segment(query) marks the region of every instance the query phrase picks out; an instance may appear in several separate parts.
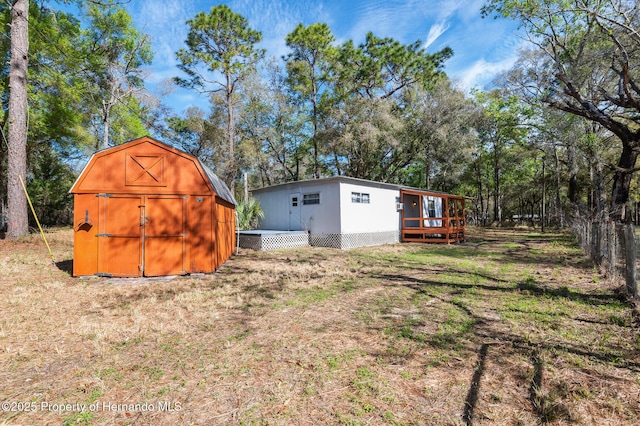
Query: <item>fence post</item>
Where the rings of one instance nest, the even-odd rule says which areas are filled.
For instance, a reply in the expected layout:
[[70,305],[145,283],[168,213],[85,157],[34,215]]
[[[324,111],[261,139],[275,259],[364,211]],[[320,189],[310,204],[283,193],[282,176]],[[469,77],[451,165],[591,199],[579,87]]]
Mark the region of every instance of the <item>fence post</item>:
[[616,248],[616,255],[618,260],[617,267],[617,272],[618,276],[622,277],[626,277],[626,225],[622,223],[616,223],[616,239],[617,243]]
[[590,225],[590,222],[586,221],[583,222],[584,234],[583,247],[586,253],[587,251],[587,254],[591,247],[592,241],[592,229]]
[[606,251],[604,251],[604,255],[608,259],[607,270],[607,275],[613,277],[618,275],[616,270],[618,259],[616,225],[615,221],[610,221],[608,222],[604,222],[605,226],[606,241],[607,241]]
[[599,239],[600,228],[599,224],[596,220],[591,223],[591,242],[590,240],[591,257],[596,265],[600,265],[600,237]]
[[625,276],[627,292],[633,299],[637,300],[639,299],[638,288],[636,280],[636,249],[634,229],[633,223],[629,222],[625,224],[625,245],[626,271]]

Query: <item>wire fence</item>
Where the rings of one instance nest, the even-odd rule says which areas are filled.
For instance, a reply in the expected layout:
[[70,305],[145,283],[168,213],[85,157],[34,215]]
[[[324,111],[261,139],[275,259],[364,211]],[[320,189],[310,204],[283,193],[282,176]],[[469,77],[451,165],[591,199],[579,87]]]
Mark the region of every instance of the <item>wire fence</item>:
[[624,280],[627,293],[631,298],[639,299],[637,280],[637,273],[640,254],[640,237],[636,236],[635,227],[632,223],[623,224],[612,221],[589,221],[578,219],[573,222],[571,227],[582,249],[589,254],[594,263],[604,269],[608,277],[615,279]]

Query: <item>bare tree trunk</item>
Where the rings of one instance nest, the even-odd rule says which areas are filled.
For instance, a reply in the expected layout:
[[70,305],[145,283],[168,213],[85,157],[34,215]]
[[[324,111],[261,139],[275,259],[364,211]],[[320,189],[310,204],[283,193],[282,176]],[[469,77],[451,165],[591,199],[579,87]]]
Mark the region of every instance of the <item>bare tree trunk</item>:
[[579,170],[576,157],[576,151],[573,142],[567,146],[567,159],[569,175],[569,182],[568,195],[569,201],[575,211],[573,212],[576,213],[577,211],[578,195],[578,179],[577,177]]
[[110,123],[110,114],[112,107],[118,102],[119,96],[119,84],[116,79],[110,71],[107,78],[109,85],[109,96],[107,100],[103,100],[103,137],[102,148],[105,149],[109,147]]
[[611,210],[610,215],[613,220],[617,222],[622,222],[626,216],[626,204],[629,198],[630,189],[632,177],[632,172],[630,172],[635,166],[638,155],[637,149],[634,149],[630,143],[623,143],[623,148],[614,177],[611,204]]
[[226,172],[226,182],[229,188],[233,191],[236,170],[235,151],[235,123],[233,99],[233,84],[231,76],[228,72],[226,76],[227,81],[226,92],[226,97],[228,126],[227,141],[229,149],[229,155],[228,164]]
[[561,202],[561,196],[560,191],[561,185],[560,164],[558,152],[557,147],[554,147],[555,167],[556,186],[555,199],[555,214],[558,222],[557,223],[560,228],[564,228],[564,214]]
[[546,178],[545,167],[546,161],[544,155],[542,158],[542,189],[541,212],[541,232],[544,233],[545,231],[546,207]]
[[502,197],[501,190],[500,171],[501,173],[500,164],[500,156],[498,146],[494,144],[494,154],[493,163],[494,171],[493,169],[494,189],[493,197],[494,203],[494,214],[493,221],[501,223],[502,221],[502,216],[501,201]]
[[7,179],[5,174],[6,170],[3,170],[3,167],[6,155],[4,150],[7,145],[3,142],[0,142],[0,232],[3,231],[6,224],[6,218],[5,214],[6,210],[6,204],[5,200]]
[[602,164],[598,163],[596,166],[596,177],[595,175],[596,183],[596,195],[595,193],[596,201],[596,214],[597,218],[601,221],[605,221],[609,219],[608,212],[606,208],[606,197],[604,187],[604,179],[602,167]]
[[313,90],[313,100],[312,98],[313,106],[313,134],[312,136],[314,164],[314,179],[320,179],[319,160],[319,147],[317,138],[318,118],[318,103],[317,96],[318,96],[315,78],[315,75],[312,80]]
[[500,196],[498,187],[494,187],[493,192],[493,222],[500,222],[500,218],[501,214],[500,209]]
[[430,172],[431,172],[430,164],[427,159],[425,162],[425,189],[430,190],[431,188]]
[[616,276],[616,269],[618,262],[618,236],[617,232],[616,223],[612,221],[604,222],[604,228],[607,241],[607,245],[605,253],[607,260],[607,275],[612,277]]
[[109,142],[109,131],[110,111],[110,107],[105,100],[103,103],[103,135],[102,148],[105,149],[109,147],[108,140]]
[[596,265],[600,265],[601,263],[600,253],[601,249],[601,229],[600,222],[594,220],[591,224],[591,239],[590,243],[591,259]]
[[26,155],[27,133],[27,81],[28,59],[28,0],[14,0],[12,5],[11,42],[11,53],[9,77],[8,150],[7,187],[8,221],[7,238],[16,239],[28,234],[28,214],[26,197],[19,178],[26,182]]
[[[476,163],[475,167],[477,183],[477,190],[479,206],[478,213],[478,221],[477,221],[479,225],[486,225],[485,220],[485,200],[483,190],[484,190],[482,182],[482,169],[480,165]],[[487,201],[488,204],[488,198]]]
[[624,242],[625,248],[625,262],[626,266],[625,271],[625,277],[627,292],[632,299],[640,300],[636,278],[636,248],[634,228],[633,222],[628,221],[625,226],[624,236],[625,236]]
[[[486,202],[485,221],[485,225],[488,223],[490,207],[491,197],[491,185],[487,183],[486,188],[486,196],[485,198]],[[487,170],[487,182],[490,182],[490,172],[491,171]]]
[[336,150],[334,149],[333,151],[335,167],[336,167],[336,171],[338,176],[342,175],[342,173],[338,156]]
[[479,209],[479,221],[483,226],[484,224],[484,210],[485,212],[484,204],[483,189],[481,177],[481,173],[478,173],[478,187]]

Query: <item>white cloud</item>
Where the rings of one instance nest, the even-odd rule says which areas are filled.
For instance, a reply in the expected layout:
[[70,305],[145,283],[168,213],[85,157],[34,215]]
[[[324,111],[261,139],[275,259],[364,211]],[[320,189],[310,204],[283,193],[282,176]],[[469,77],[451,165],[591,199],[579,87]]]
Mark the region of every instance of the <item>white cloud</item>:
[[465,22],[472,21],[477,21],[480,16],[482,6],[486,3],[486,0],[466,0],[458,2],[459,10],[458,8],[460,18]]
[[446,31],[450,28],[450,24],[443,20],[438,22],[431,27],[428,33],[426,41],[424,43],[423,48],[425,49],[427,48]]
[[476,61],[470,66],[454,74],[454,76],[465,90],[469,90],[473,88],[479,88],[481,89],[490,84],[493,79],[500,73],[509,69],[514,65],[517,59],[517,53],[500,61],[494,62],[488,62],[483,58]]
[[[339,38],[341,42],[351,39],[357,44],[364,41],[366,33],[371,32],[380,37],[390,37],[403,43],[412,42],[424,36],[424,23],[439,18],[434,13],[435,8],[425,8],[424,1],[416,0],[409,1],[401,0],[382,1],[378,0],[369,0],[356,2],[349,6],[349,12],[342,15],[342,21],[336,26],[338,31],[342,30]],[[335,2],[337,8],[341,7],[339,2]]]
[[[506,20],[480,19],[480,9],[486,0],[434,0],[427,2],[423,0],[354,0],[347,2],[340,0],[308,0],[286,1],[260,0],[223,0],[214,3],[202,0],[187,1],[181,0],[135,0],[126,6],[132,15],[138,29],[153,36],[154,63],[148,81],[153,86],[178,74],[175,55],[176,51],[184,46],[188,28],[185,22],[201,10],[206,13],[218,3],[226,3],[233,11],[247,18],[250,27],[262,32],[263,40],[258,46],[267,49],[267,56],[281,57],[289,52],[284,39],[299,23],[306,25],[318,22],[327,23],[340,44],[352,39],[357,45],[364,42],[365,34],[370,31],[379,37],[390,37],[402,43],[411,43],[419,39],[424,40],[423,47],[435,51],[447,46],[454,50],[454,56],[445,64],[446,72],[466,88],[481,87],[491,82],[496,74],[513,66],[519,42],[514,36],[514,23]],[[200,103],[201,99],[175,93],[173,97],[179,109],[193,103]]]
[[468,2],[459,2],[460,7],[455,9],[448,20],[450,26],[446,33],[440,36],[434,44],[439,48],[449,45],[454,50],[454,56],[446,62],[445,67],[447,74],[461,86],[463,90],[469,90],[473,88],[483,88],[490,85],[498,74],[511,68],[515,63],[519,49],[523,42],[516,34],[517,24],[508,20],[481,19],[480,10],[484,0],[475,0]]
[[158,80],[163,79],[160,75],[177,72],[175,67],[176,63],[175,52],[183,46],[188,32],[186,21],[194,17],[196,12],[191,3],[178,0],[167,0],[160,2],[153,0],[143,0],[130,3],[130,12],[141,32],[149,34],[152,38],[154,54],[154,74],[151,78]]
[[284,38],[300,23],[307,25],[318,22],[328,22],[331,18],[331,14],[327,12],[322,2],[313,1],[281,2],[266,0],[236,0],[231,2],[230,6],[234,12],[244,16],[248,21],[251,28],[262,32],[263,39],[259,46],[267,50],[267,56],[281,57],[289,52]]

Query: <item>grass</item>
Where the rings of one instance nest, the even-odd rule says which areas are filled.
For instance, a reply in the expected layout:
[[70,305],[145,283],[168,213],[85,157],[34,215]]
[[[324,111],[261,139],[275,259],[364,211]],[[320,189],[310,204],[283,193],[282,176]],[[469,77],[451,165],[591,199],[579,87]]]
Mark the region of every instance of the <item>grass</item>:
[[395,425],[514,424],[635,424],[640,411],[640,334],[634,309],[619,297],[618,285],[597,272],[567,234],[474,228],[467,243],[455,245],[399,244],[345,251],[315,248],[261,252],[242,250],[213,275],[141,280],[78,279],[70,276],[72,230],[51,230],[49,237],[58,265],[52,266],[46,249],[35,235],[17,242],[0,240],[0,394],[3,401],[54,405],[79,404],[101,408],[93,410],[0,411],[0,424],[52,424],[75,425],[130,424],[201,424],[278,425],[301,424]]

